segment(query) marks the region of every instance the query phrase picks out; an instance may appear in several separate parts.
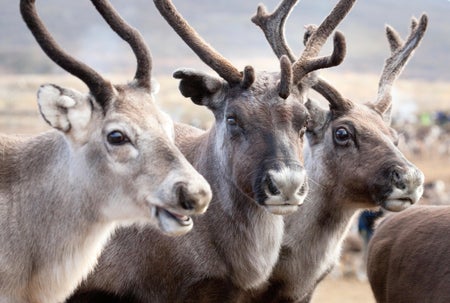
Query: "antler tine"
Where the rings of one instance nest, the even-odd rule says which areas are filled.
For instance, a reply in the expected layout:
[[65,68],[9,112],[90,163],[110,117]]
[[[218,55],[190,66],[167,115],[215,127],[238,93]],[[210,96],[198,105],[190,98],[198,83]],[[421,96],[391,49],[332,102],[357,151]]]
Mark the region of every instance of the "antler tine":
[[287,55],[291,62],[295,62],[296,58],[289,46],[285,38],[284,27],[287,19],[295,6],[298,2],[298,0],[286,0],[281,2],[272,14],[268,14],[266,8],[262,3],[258,6],[256,15],[252,17],[251,21],[261,28],[272,49],[279,59],[283,55]]
[[[161,14],[175,31],[183,40],[198,56],[202,61],[214,70],[224,79],[231,84],[240,84],[243,78],[240,72],[225,58],[221,55],[201,38],[197,32],[193,29],[176,9],[171,0],[154,0],[155,5]],[[247,75],[244,85],[248,85],[248,79],[253,78]],[[251,70],[248,68],[247,72]]]
[[266,8],[262,5],[258,6],[257,14],[251,19],[255,24],[260,27],[265,35],[268,42],[274,52],[279,58],[283,55],[287,55],[292,62],[295,62],[293,67],[294,73],[294,84],[299,84],[305,75],[312,71],[322,68],[331,67],[340,64],[344,58],[345,54],[345,39],[343,35],[339,33],[335,33],[333,54],[327,57],[315,58],[331,33],[351,9],[356,0],[341,0],[318,28],[314,28],[309,32],[311,35],[308,40],[306,47],[299,59],[296,58],[287,43],[284,34],[284,28],[285,22],[298,1],[296,0],[283,0],[272,14],[268,14]]
[[[419,23],[413,18],[411,28],[411,32],[405,43],[399,44],[401,40],[397,32],[392,27],[387,27],[387,37],[389,41],[392,53],[390,57],[386,60],[379,83],[378,96],[376,103],[376,109],[381,113],[383,113],[390,108],[392,100],[391,89],[393,84],[398,77],[416,49],[419,45],[423,37],[427,27],[428,22],[428,18],[426,14],[422,14]],[[396,45],[397,49],[393,49]]]
[[386,36],[387,36],[391,52],[391,54],[395,52],[399,47],[404,44],[404,42],[402,38],[400,36],[392,27],[388,26],[386,26]]
[[[318,76],[315,82],[312,87],[315,90],[323,96],[330,104],[330,108],[335,115],[339,115],[340,113],[344,113],[348,111],[353,107],[353,103],[349,100],[343,97],[333,86],[323,79]],[[318,27],[314,25],[310,25],[306,27],[306,31],[304,35],[304,44],[307,44],[308,40],[317,28]]]
[[151,86],[151,74],[152,64],[150,52],[143,38],[137,29],[131,26],[121,17],[110,3],[106,0],[91,0],[96,9],[114,31],[124,40],[130,45],[137,59],[137,67],[135,75],[135,79],[139,87],[141,87],[150,90]]
[[299,59],[293,64],[294,79],[294,83],[299,84],[305,75],[310,72],[321,68],[325,68],[337,65],[341,63],[345,55],[345,41],[343,35],[336,33],[334,39],[334,47],[333,54],[329,57],[318,59],[312,59],[318,56],[320,50],[330,35],[341,21],[343,20],[353,6],[356,0],[341,0],[319,26],[312,34],[307,43],[305,49]]
[[292,81],[292,73],[291,62],[287,55],[283,55],[280,59],[280,65],[281,73],[279,85],[279,96],[284,99],[287,99],[290,94],[291,87]]
[[330,110],[336,115],[347,112],[353,107],[353,103],[349,100],[343,97],[336,89],[323,79],[319,78],[316,83],[311,87],[323,96],[330,104]]
[[91,68],[83,63],[75,59],[58,46],[58,45],[46,28],[36,11],[35,5],[35,0],[21,0],[20,5],[20,9],[22,17],[38,43],[47,56],[58,65],[84,82],[88,87],[98,103],[103,107],[106,105],[106,101],[113,95],[113,88],[110,82],[105,79]]
[[[331,55],[322,57],[313,57],[303,56],[294,63],[293,68],[294,79],[294,83],[298,85],[305,76],[309,73],[318,69],[327,68],[339,65],[344,60],[346,52],[346,47],[345,38],[343,34],[339,32],[336,32],[333,39],[333,51]],[[307,44],[309,46],[309,39]]]

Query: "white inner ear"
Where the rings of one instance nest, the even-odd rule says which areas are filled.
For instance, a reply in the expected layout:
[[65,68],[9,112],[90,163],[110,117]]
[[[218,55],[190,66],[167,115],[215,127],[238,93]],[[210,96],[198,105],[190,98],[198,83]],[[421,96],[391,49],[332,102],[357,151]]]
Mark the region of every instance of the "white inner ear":
[[41,113],[44,119],[53,127],[64,132],[74,131],[81,132],[86,128],[91,118],[92,110],[87,96],[75,91],[61,88],[53,85],[44,85],[40,87],[38,94],[38,102]]

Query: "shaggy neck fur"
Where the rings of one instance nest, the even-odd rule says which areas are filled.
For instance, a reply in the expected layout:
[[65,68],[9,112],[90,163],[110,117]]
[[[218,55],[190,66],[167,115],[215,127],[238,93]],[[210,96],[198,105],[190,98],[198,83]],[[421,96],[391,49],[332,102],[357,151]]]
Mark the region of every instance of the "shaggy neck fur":
[[[3,146],[2,168],[12,169],[14,182],[0,177],[0,212],[6,212],[8,220],[0,223],[2,230],[7,231],[0,242],[8,247],[14,247],[14,254],[0,252],[0,293],[12,292],[9,296],[23,299],[28,302],[61,302],[75,288],[94,266],[104,244],[114,228],[114,224],[104,222],[100,219],[99,206],[107,201],[92,200],[99,195],[92,194],[91,176],[82,176],[77,173],[80,169],[77,159],[71,158],[70,148],[62,136],[56,130],[32,139],[19,145],[16,150]],[[43,150],[45,153],[37,153],[36,150]],[[33,187],[33,191],[26,190]],[[98,205],[93,210],[93,205]]]
[[231,179],[223,176],[218,167],[220,159],[214,157],[215,139],[213,131],[205,132],[183,125],[177,132],[176,142],[181,151],[193,165],[210,183],[213,193],[213,198],[205,215],[193,216],[194,226],[190,232],[182,236],[169,237],[154,229],[134,227],[119,230],[104,251],[95,270],[81,286],[77,292],[68,302],[96,302],[95,294],[119,294],[124,302],[236,302],[231,294],[239,289],[249,289],[258,287],[268,278],[278,258],[279,249],[282,242],[284,224],[282,216],[272,215],[239,190]]
[[267,278],[278,257],[279,248],[281,244],[284,224],[283,217],[271,214],[261,207],[255,201],[240,190],[232,179],[216,173],[223,170],[220,166],[220,159],[210,156],[215,154],[214,147],[215,135],[212,130],[199,138],[197,142],[183,150],[187,146],[179,146],[182,151],[211,185],[213,192],[213,197],[207,214],[198,218],[196,225],[208,227],[209,233],[198,233],[196,236],[214,244],[216,254],[219,262],[223,262],[227,270],[223,273],[226,277],[230,277],[233,283],[240,288],[247,289],[257,287]]
[[313,159],[311,147],[306,143],[304,148],[305,164],[309,178],[310,191],[304,204],[298,212],[286,217],[285,233],[279,259],[270,278],[269,284],[264,290],[253,296],[252,302],[308,302],[311,295],[316,285],[332,268],[339,259],[341,247],[352,218],[357,212],[357,208],[344,203],[345,201],[340,198],[337,183],[333,180],[329,180],[329,175],[323,163],[317,156],[321,151],[314,150],[315,155]]

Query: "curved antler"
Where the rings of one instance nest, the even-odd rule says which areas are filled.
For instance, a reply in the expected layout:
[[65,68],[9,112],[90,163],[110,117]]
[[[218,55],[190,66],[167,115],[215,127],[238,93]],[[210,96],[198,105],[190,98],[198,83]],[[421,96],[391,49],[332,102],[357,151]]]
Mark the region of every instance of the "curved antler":
[[279,87],[279,96],[284,99],[287,99],[290,94],[290,92],[292,81],[292,71],[291,62],[286,54],[280,57],[280,68],[281,72]]
[[426,14],[422,14],[422,15],[418,24],[415,18],[412,19],[411,28],[411,32],[406,41],[407,42],[403,42],[399,35],[392,27],[388,26],[386,28],[386,33],[391,51],[391,56],[386,59],[378,86],[378,95],[375,107],[380,113],[384,113],[391,107],[392,99],[391,89],[393,84],[398,77],[416,49],[419,45],[423,37],[427,27],[428,22],[428,18]]
[[322,95],[330,104],[330,110],[336,114],[348,112],[353,106],[353,103],[349,100],[343,97],[336,89],[323,79],[319,78],[316,83],[311,87]]
[[199,35],[188,23],[176,9],[171,0],[154,0],[155,5],[161,14],[175,31],[183,40],[197,55],[202,61],[214,70],[224,79],[229,83],[233,85],[238,84],[245,86],[249,84],[249,80],[254,79],[253,69],[247,67],[244,72],[244,76],[224,57],[202,39]]
[[20,5],[20,9],[22,17],[38,43],[47,56],[58,65],[84,82],[88,87],[98,103],[103,107],[113,94],[113,89],[112,84],[91,68],[83,63],[75,59],[59,47],[40,19],[35,7],[35,0],[21,0]]
[[343,61],[345,54],[345,37],[340,33],[336,33],[334,37],[334,45],[333,54],[327,57],[317,58],[320,50],[332,32],[347,14],[357,0],[341,0],[318,28],[312,31],[305,49],[299,59],[296,59],[286,41],[284,34],[284,29],[285,21],[299,0],[283,0],[272,14],[268,14],[266,9],[262,4],[258,8],[257,13],[251,20],[262,29],[270,45],[279,59],[283,55],[287,55],[293,63],[294,84],[299,84],[305,75],[315,70],[335,66],[339,64]]
[[[293,65],[293,71],[294,83],[298,85],[305,76],[311,72],[320,69],[327,68],[339,65],[344,59],[346,52],[346,47],[345,38],[342,33],[336,32],[333,39],[333,46],[334,46],[332,54],[329,56],[320,57],[316,57],[319,51],[314,49],[318,48],[313,43],[308,41],[306,48],[302,55]],[[314,34],[309,38],[311,39],[316,38]],[[321,48],[322,45],[319,44]]]
[[262,4],[258,6],[256,15],[252,17],[251,21],[261,28],[274,52],[279,59],[282,55],[286,55],[293,62],[297,61],[293,53],[286,42],[284,30],[285,23],[295,5],[298,3],[298,0],[285,0],[279,4],[272,14],[269,14],[266,7]]
[[140,33],[133,27],[128,24],[117,12],[108,0],[91,0],[96,9],[114,31],[124,40],[130,45],[137,59],[137,68],[134,79],[137,81],[138,86],[150,90],[151,88],[151,74],[152,64],[150,52]]

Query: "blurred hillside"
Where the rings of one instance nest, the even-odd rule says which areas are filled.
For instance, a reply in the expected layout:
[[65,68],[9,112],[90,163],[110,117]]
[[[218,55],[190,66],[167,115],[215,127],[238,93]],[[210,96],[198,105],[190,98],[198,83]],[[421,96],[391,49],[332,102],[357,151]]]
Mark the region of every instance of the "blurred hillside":
[[[408,32],[411,15],[419,16],[423,12],[428,12],[430,19],[428,31],[422,44],[402,76],[403,79],[414,78],[421,78],[432,81],[450,81],[450,67],[448,53],[450,49],[450,0],[359,0],[349,15],[339,28],[347,36],[348,54],[345,62],[335,70],[352,71],[378,74],[388,53],[388,48],[384,33],[384,27],[386,23],[395,27],[403,36]],[[279,0],[217,0],[213,1],[201,0],[174,0],[175,4],[186,18],[200,33],[206,40],[234,63],[240,69],[249,64],[258,69],[277,69],[278,64],[265,40],[263,34],[250,20],[259,2],[265,3],[269,10],[274,10]],[[37,7],[39,12],[58,42],[73,55],[104,73],[129,73],[133,75],[135,60],[127,45],[115,36],[95,11],[89,0],[77,1],[37,0]],[[154,60],[154,74],[168,74],[178,67],[185,66],[208,70],[178,38],[159,15],[151,0],[112,0],[113,3],[126,20],[139,29],[150,46]],[[23,23],[18,10],[18,0],[0,0],[2,9],[0,13],[0,74],[19,73],[60,73],[63,72],[44,55]],[[303,48],[299,41],[305,24],[318,23],[324,18],[335,4],[337,0],[301,0],[287,22],[286,34],[291,47],[300,52]]]

